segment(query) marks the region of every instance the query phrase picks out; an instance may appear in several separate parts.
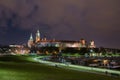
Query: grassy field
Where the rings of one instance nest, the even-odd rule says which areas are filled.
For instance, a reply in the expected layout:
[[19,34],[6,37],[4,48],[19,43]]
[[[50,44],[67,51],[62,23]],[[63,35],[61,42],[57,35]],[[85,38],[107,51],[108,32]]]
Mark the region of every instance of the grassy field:
[[57,68],[53,66],[49,66],[45,65],[32,61],[32,59],[30,57],[26,56],[4,56],[0,57],[0,80],[119,80],[120,78],[112,77],[104,75],[93,74],[89,73],[83,72],[74,71],[69,69]]

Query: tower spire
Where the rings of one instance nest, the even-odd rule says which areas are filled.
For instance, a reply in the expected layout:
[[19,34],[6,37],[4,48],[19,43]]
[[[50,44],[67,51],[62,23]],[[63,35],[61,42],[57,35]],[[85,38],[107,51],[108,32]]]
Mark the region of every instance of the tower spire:
[[30,39],[28,40],[33,40],[33,37],[31,32]]
[[33,39],[32,32],[28,41],[28,47],[31,48],[33,44]]
[[36,37],[36,42],[39,42],[40,40],[40,32],[41,31],[37,30]]

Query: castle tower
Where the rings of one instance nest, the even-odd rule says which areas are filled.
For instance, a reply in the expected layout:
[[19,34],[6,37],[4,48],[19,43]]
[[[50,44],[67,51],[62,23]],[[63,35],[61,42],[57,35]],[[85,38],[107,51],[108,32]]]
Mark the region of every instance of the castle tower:
[[80,47],[86,47],[86,40],[85,39],[81,39],[80,42],[81,46],[80,44]]
[[40,42],[40,34],[39,30],[37,30],[36,37],[36,41],[34,42]]
[[91,48],[95,48],[96,46],[95,47],[95,42],[92,40],[91,39],[89,46]]
[[32,32],[28,41],[28,47],[30,47],[31,48],[33,44],[33,40],[34,42],[32,34]]

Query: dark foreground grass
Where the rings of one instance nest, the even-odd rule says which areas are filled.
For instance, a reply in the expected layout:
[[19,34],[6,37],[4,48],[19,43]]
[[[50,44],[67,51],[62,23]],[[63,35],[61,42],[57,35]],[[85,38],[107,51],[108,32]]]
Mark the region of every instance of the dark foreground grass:
[[[28,57],[20,56],[6,56],[6,57],[2,57],[0,64],[0,80],[119,80],[120,78],[112,77],[104,75],[93,74],[84,72],[80,72],[67,69],[59,68],[54,67],[41,64],[37,63],[33,63],[33,62],[31,63],[29,58]],[[7,58],[11,59],[10,61],[8,60],[9,61],[5,60],[4,62],[3,58]],[[15,63],[14,61],[15,59]]]

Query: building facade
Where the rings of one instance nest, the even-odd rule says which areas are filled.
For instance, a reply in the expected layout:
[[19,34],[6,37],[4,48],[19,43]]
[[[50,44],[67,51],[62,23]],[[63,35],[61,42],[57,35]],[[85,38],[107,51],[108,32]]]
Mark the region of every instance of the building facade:
[[33,37],[31,33],[29,40],[28,41],[28,47],[31,48],[32,46],[41,47],[52,47],[50,46],[55,47],[60,47],[64,48],[68,47],[75,48],[88,48],[86,47],[95,48],[96,47],[94,41],[93,40],[89,42],[91,43],[87,44],[85,39],[81,39],[80,41],[76,41],[64,40],[54,40],[56,39],[51,40],[47,40],[45,36],[45,38],[41,38],[40,33],[39,29],[38,31],[37,29],[36,36],[35,40],[34,41]]

